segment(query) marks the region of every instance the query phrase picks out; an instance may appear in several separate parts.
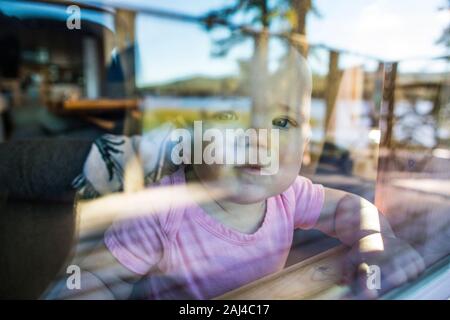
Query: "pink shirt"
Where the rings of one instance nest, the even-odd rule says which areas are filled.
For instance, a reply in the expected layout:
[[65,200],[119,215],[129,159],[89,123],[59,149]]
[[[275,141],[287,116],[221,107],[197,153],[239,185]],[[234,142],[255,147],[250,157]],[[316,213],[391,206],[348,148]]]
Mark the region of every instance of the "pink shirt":
[[[149,299],[210,299],[280,270],[284,267],[292,242],[294,228],[311,229],[318,220],[324,200],[324,191],[321,185],[314,184],[304,177],[298,176],[293,184],[281,194],[267,199],[267,210],[263,223],[254,234],[244,234],[227,227],[208,215],[194,201],[183,207],[114,223],[105,233],[105,245],[121,264],[133,272],[145,276],[144,285]],[[185,184],[184,170],[182,169],[160,181],[162,185]]]

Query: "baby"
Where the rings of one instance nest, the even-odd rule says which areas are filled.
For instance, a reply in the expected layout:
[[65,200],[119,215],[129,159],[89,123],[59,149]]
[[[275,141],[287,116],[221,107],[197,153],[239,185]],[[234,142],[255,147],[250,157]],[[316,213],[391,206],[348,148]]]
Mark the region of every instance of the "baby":
[[[295,229],[316,229],[336,238],[350,248],[345,268],[344,280],[348,283],[357,283],[362,297],[375,297],[380,293],[416,277],[424,268],[423,261],[416,251],[401,239],[396,238],[387,221],[374,205],[356,195],[316,184],[299,175],[305,146],[308,140],[308,126],[311,89],[311,76],[304,60],[299,55],[292,55],[290,60],[272,80],[259,89],[264,98],[254,105],[251,114],[247,119],[235,111],[225,110],[215,113],[203,120],[202,130],[216,129],[219,133],[231,128],[250,127],[258,132],[276,130],[277,135],[248,135],[243,148],[236,146],[237,153],[252,150],[270,150],[272,161],[276,156],[277,170],[268,174],[261,174],[267,165],[258,160],[251,164],[247,153],[243,163],[189,161],[195,157],[183,150],[182,158],[187,160],[178,167],[169,161],[174,154],[169,147],[161,151],[161,145],[175,145],[178,141],[172,137],[173,127],[167,126],[146,136],[132,138],[105,136],[96,142],[87,160],[83,176],[77,181],[91,197],[122,190],[123,186],[123,166],[135,155],[139,155],[147,183],[159,180],[151,189],[165,186],[171,188],[177,187],[165,210],[152,210],[150,205],[147,214],[117,219],[104,234],[104,240],[100,247],[81,262],[82,279],[81,284],[82,298],[126,299],[135,297],[153,299],[210,299],[283,269],[291,246]],[[367,267],[374,264],[381,268],[381,291],[365,288]],[[189,185],[201,186],[204,201],[188,200],[181,205],[177,199],[190,192]],[[224,155],[230,150],[224,142],[216,151]],[[200,153],[208,147],[203,142]]]

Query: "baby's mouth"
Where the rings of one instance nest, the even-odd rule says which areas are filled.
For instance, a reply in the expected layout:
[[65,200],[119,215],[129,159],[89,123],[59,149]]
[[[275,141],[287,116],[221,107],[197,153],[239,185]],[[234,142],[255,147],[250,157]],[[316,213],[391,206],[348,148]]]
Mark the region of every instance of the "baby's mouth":
[[235,167],[240,170],[239,171],[253,175],[261,175],[261,170],[264,166],[257,164],[244,164],[246,165],[242,165]]

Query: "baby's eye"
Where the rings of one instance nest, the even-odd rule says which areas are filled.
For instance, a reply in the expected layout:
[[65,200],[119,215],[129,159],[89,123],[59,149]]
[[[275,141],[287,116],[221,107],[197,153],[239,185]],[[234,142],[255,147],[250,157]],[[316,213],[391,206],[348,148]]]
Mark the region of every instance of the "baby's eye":
[[296,126],[296,123],[292,120],[286,117],[277,117],[272,120],[272,125],[283,129],[288,129],[293,126]]
[[214,119],[218,120],[225,121],[237,120],[238,118],[236,112],[232,111],[225,111],[223,112],[218,112],[215,114],[214,115]]

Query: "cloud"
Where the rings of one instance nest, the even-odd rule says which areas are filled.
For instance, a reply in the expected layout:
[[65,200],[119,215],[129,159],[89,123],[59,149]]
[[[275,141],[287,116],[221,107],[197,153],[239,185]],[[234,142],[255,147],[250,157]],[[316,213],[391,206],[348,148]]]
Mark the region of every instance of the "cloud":
[[445,27],[449,22],[448,12],[438,11],[438,3],[433,4],[430,0],[425,7],[423,1],[420,5],[414,2],[398,1],[377,0],[364,8],[358,16],[351,40],[350,47],[356,50],[386,59],[390,59],[394,60],[422,56],[434,56],[443,52],[443,48],[438,47],[435,43]]

